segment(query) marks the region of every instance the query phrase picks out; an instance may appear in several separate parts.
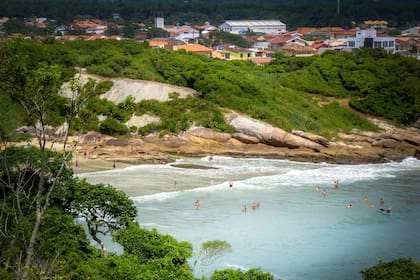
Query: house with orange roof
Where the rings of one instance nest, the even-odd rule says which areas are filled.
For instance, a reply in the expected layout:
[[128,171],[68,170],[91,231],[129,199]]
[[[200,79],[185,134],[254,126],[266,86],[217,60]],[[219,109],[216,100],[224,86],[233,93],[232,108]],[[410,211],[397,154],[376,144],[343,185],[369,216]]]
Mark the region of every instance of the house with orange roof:
[[198,44],[188,44],[186,45],[179,45],[173,46],[173,50],[175,51],[180,50],[184,50],[188,52],[192,52],[194,53],[206,55],[210,57],[212,54],[212,52],[213,50],[202,45]]
[[155,48],[167,48],[169,45],[169,40],[167,39],[152,39],[147,41],[150,47]]
[[298,57],[311,56],[315,54],[316,54],[317,50],[316,49],[309,46],[304,46],[300,44],[296,43],[291,43],[280,48],[280,51],[284,53],[286,55],[293,56],[293,55]]

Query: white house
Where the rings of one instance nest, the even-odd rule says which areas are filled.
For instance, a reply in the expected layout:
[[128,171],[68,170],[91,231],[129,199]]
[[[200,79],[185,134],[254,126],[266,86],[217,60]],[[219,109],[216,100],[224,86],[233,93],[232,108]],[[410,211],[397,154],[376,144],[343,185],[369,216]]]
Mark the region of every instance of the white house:
[[347,48],[358,48],[362,47],[373,48],[384,48],[386,51],[394,53],[395,51],[395,37],[377,37],[377,33],[375,29],[370,29],[366,30],[360,30],[356,32],[356,37],[347,37]]
[[227,32],[234,34],[242,35],[247,32],[262,33],[275,34],[286,33],[286,24],[285,24],[278,20],[226,20],[223,24],[219,25],[219,30]]

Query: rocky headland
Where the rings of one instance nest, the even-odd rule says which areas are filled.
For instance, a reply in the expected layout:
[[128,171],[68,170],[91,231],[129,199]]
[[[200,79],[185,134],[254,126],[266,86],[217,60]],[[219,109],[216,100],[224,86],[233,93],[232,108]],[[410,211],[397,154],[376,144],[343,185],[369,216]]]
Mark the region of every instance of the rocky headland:
[[[212,155],[220,155],[236,157],[259,157],[311,162],[323,162],[344,164],[380,163],[392,161],[400,161],[407,157],[413,157],[420,158],[420,130],[416,128],[402,129],[375,119],[370,120],[382,129],[376,132],[356,130],[352,130],[350,134],[339,133],[338,139],[329,139],[303,131],[295,130],[289,132],[252,118],[233,112],[225,113],[226,122],[237,131],[233,134],[217,132],[207,128],[193,126],[188,130],[176,135],[166,135],[161,137],[157,134],[153,134],[142,137],[138,136],[133,136],[128,139],[119,139],[93,132],[71,136],[69,140],[74,144],[74,154],[73,161],[85,159],[101,159],[114,162],[134,164],[149,163],[166,163],[172,161],[181,156],[198,157]],[[112,88],[106,93],[102,97],[117,103],[121,102],[129,94],[133,96],[137,102],[147,99],[167,100],[172,92],[178,92],[181,98],[199,94],[190,89],[159,83],[126,79],[115,79]],[[142,126],[154,121],[159,121],[158,117],[145,115],[141,117],[135,116],[126,124],[130,126]],[[51,134],[52,139],[59,142],[59,138]],[[99,79],[82,73],[85,80],[89,77]],[[62,94],[66,96],[65,89]]]

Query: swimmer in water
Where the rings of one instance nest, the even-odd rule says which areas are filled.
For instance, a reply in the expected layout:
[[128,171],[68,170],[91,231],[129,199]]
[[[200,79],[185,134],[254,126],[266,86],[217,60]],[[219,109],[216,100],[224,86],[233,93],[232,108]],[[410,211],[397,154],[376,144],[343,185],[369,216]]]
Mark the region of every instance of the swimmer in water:
[[229,187],[232,188],[233,186],[233,182],[231,180],[229,183]]
[[197,211],[200,207],[200,201],[197,199],[194,204],[194,207]]
[[246,213],[247,209],[246,203],[245,205],[244,203],[242,210],[242,212]]
[[382,197],[379,202],[380,202],[380,206],[383,206],[384,204],[384,200]]
[[339,185],[339,180],[337,180],[335,181],[334,182],[333,188],[335,189],[338,189]]
[[326,192],[325,188],[322,192],[322,198],[325,199],[326,197]]
[[257,205],[255,201],[252,205],[252,210],[256,211],[255,210],[257,209]]

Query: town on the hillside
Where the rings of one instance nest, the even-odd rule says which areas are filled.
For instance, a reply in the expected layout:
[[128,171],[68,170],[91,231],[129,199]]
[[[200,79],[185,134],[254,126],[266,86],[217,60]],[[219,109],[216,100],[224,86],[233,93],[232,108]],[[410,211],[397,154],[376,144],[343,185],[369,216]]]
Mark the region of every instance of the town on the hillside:
[[[32,17],[24,19],[24,26],[36,29],[53,28],[54,40],[61,42],[78,40],[117,39],[115,40],[132,39],[142,42],[148,42],[150,47],[172,50],[183,50],[226,60],[249,60],[258,65],[270,62],[274,52],[280,52],[287,56],[311,56],[317,54],[321,54],[327,50],[333,50],[348,51],[359,47],[376,48],[382,48],[391,53],[397,53],[404,56],[411,56],[420,59],[420,27],[418,26],[403,30],[396,36],[389,35],[391,29],[387,20],[367,20],[351,29],[345,29],[341,27],[299,27],[295,30],[287,30],[286,24],[279,20],[227,20],[218,26],[214,26],[207,22],[200,26],[194,25],[166,25],[164,17],[155,17],[154,23],[149,26],[142,22],[132,22],[130,28],[136,30],[135,36],[129,37],[121,31],[125,26],[116,23],[120,17],[118,13],[114,13],[110,17],[116,21],[108,21],[97,19],[74,20],[69,26],[58,25],[44,17]],[[10,20],[14,20],[4,16],[0,21],[0,37],[2,41],[19,37],[42,40],[52,35],[43,35],[24,36],[18,33],[6,34],[4,25]],[[222,34],[237,35],[243,39],[247,47],[235,45],[227,36],[217,40],[215,34]]]

